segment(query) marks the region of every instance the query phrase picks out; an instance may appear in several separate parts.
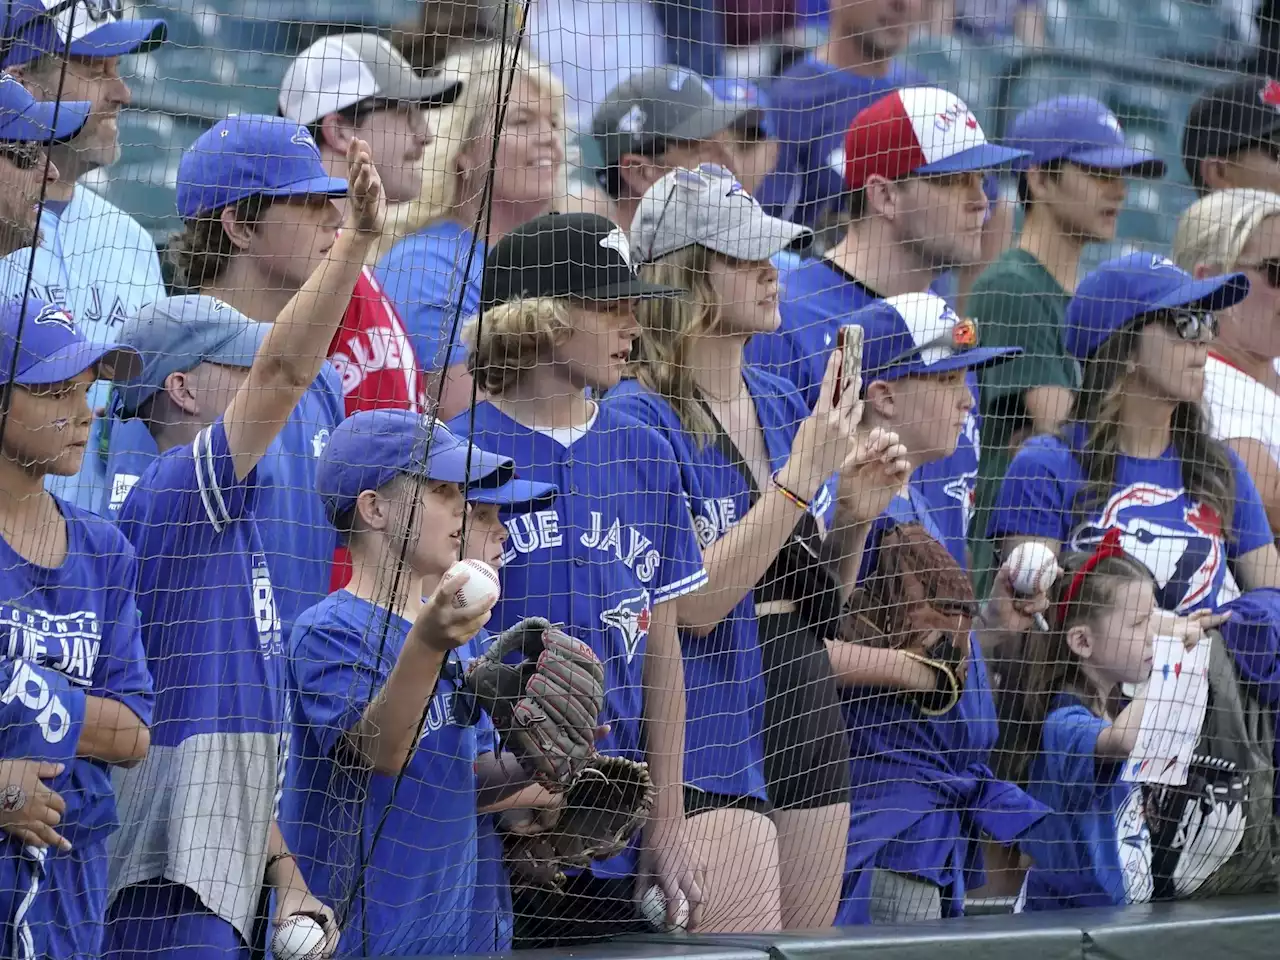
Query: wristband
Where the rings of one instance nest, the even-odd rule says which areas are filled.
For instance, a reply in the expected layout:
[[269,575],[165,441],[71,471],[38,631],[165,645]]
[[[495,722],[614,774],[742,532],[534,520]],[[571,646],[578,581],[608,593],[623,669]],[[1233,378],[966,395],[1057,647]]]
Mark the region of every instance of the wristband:
[[772,484],[784,497],[802,510],[807,512],[811,508],[811,503],[794,492],[780,482],[778,478],[778,474],[776,472],[770,476]]
[[288,859],[295,859],[294,854],[290,852],[279,853],[270,857],[267,862],[264,871],[264,875],[269,874],[274,866],[280,861]]

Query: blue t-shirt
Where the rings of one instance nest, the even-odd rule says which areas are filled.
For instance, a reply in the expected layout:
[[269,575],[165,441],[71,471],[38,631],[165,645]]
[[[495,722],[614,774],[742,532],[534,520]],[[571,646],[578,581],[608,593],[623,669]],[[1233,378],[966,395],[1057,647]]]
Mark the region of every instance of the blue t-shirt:
[[[602,752],[641,761],[645,759],[641,730],[644,704],[643,661],[653,607],[700,588],[707,579],[673,450],[660,435],[605,405],[598,405],[595,418],[566,445],[562,438],[521,425],[486,401],[450,422],[449,428],[482,448],[513,459],[518,474],[528,480],[554,483],[563,494],[552,507],[505,519],[510,535],[502,569],[503,591],[490,624],[501,630],[530,615],[545,616],[591,646],[605,667],[606,698],[602,720],[612,731],[600,745]],[[592,867],[600,876],[621,877],[635,873],[635,846],[620,856]]]
[[1191,500],[1183,485],[1180,462],[1172,447],[1153,460],[1116,455],[1113,489],[1106,501],[1089,506],[1083,501],[1084,473],[1071,445],[1080,447],[1082,433],[1077,424],[1067,428],[1072,445],[1058,436],[1037,436],[1026,441],[1016,454],[1001,485],[988,530],[992,540],[1013,536],[1037,537],[1059,542],[1074,550],[1090,550],[1112,526],[1121,529],[1121,545],[1128,554],[1147,565],[1156,579],[1159,608],[1180,613],[1219,606],[1239,595],[1227,563],[1272,542],[1272,534],[1261,499],[1246,467],[1234,452],[1226,449],[1235,472],[1235,503],[1228,527],[1212,508]]
[[461,224],[452,220],[443,219],[432,222],[393,246],[375,268],[375,276],[399,312],[423,371],[440,370],[466,361],[466,348],[459,339],[463,325],[479,312],[481,281],[486,245]]
[[[7,718],[16,710],[29,713],[33,728],[3,733],[7,747],[3,756],[64,761],[66,770],[48,783],[68,804],[58,830],[77,848],[89,848],[114,832],[119,824],[109,765],[75,755],[87,695],[114,700],[129,708],[147,726],[152,722],[153,688],[142,647],[137,600],[138,563],[134,551],[112,524],[55,497],[66,524],[67,552],[62,565],[52,569],[28,562],[0,537],[0,660],[9,676],[0,696],[0,709]],[[106,859],[98,863],[105,881]]]
[[826,63],[810,55],[792,65],[781,76],[765,85],[770,121],[780,143],[777,165],[760,186],[755,195],[771,215],[810,226],[817,224],[824,213],[831,211],[844,190],[844,137],[855,115],[883,95],[899,87],[926,82],[920,74],[895,62],[883,78],[868,78]]
[[1098,736],[1112,724],[1072,699],[1060,696],[1043,723],[1041,745],[1030,766],[1028,792],[1054,811],[1020,842],[1020,849],[1034,860],[1024,886],[1025,911],[1121,905],[1148,901],[1153,893],[1150,834],[1146,819],[1141,785],[1120,780],[1121,762],[1096,757]]
[[[809,410],[817,403],[829,356],[836,346],[840,327],[848,322],[851,314],[881,298],[878,294],[825,258],[814,258],[780,271],[782,323],[776,332],[754,336],[747,342],[746,360],[796,384]],[[968,570],[967,533],[973,515],[980,450],[980,416],[978,412],[978,377],[970,370],[966,378],[975,400],[953,454],[921,467],[912,474],[911,484],[931,507],[937,522],[935,535],[964,569]]]
[[[749,589],[733,610],[704,638],[682,631],[687,706],[685,783],[710,793],[766,799],[763,763],[764,686],[753,591]],[[625,380],[606,397],[606,404],[657,430],[673,448],[700,545],[704,550],[725,534],[751,509],[750,491],[742,475],[712,442],[700,447],[697,438],[685,429],[672,405],[634,380]],[[788,381],[746,366],[742,373],[756,408],[773,471],[786,464],[798,425],[807,413],[799,394]],[[823,488],[813,507],[820,518],[832,503],[829,489]]]
[[389,677],[413,624],[342,589],[299,616],[290,643],[290,670],[295,691],[292,744],[281,807],[286,839],[312,892],[336,910],[351,902],[339,949],[346,956],[467,953],[476,869],[475,727],[457,724],[452,700],[463,675],[458,657],[447,659],[428,709],[420,739],[400,779],[373,771],[363,774],[334,759],[345,733],[353,728]]

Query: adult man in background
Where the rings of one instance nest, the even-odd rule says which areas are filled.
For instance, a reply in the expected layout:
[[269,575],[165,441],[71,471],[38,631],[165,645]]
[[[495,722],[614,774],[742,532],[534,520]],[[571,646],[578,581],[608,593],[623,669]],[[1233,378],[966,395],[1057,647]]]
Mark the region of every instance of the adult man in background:
[[[92,105],[89,118],[74,136],[52,143],[48,153],[59,174],[46,188],[40,224],[40,242],[33,259],[26,250],[10,256],[0,295],[23,295],[29,279],[32,292],[70,312],[84,335],[94,343],[114,342],[127,316],[165,294],[157,251],[152,238],[133,218],[78,181],[120,159],[118,115],[131,101],[131,94],[120,72],[120,57],[152,49],[163,42],[167,28],[162,20],[124,19],[118,8],[89,0],[61,3],[56,0],[12,0],[4,27],[6,51],[0,64],[41,101],[87,101]],[[49,489],[79,506],[97,511],[105,488],[104,420],[95,420],[88,453],[78,476],[50,478]],[[90,391],[89,402],[95,408],[105,406],[109,385],[101,381]]]
[[1241,78],[1208,90],[1195,102],[1189,112],[1182,142],[1183,161],[1189,176],[1201,195],[1217,190],[1239,187],[1255,188],[1275,192],[1280,191],[1280,82],[1263,76]]
[[[305,49],[288,68],[278,97],[279,114],[308,128],[331,175],[340,176],[345,169],[348,145],[358,136],[370,143],[389,203],[416,201],[422,189],[422,157],[432,137],[425,108],[450,102],[460,84],[439,75],[415,73],[403,56],[381,37],[367,32],[326,36]],[[371,267],[364,267],[343,320],[330,348],[330,358],[340,372],[347,414],[379,408],[425,409],[425,383],[401,318],[375,278]]]

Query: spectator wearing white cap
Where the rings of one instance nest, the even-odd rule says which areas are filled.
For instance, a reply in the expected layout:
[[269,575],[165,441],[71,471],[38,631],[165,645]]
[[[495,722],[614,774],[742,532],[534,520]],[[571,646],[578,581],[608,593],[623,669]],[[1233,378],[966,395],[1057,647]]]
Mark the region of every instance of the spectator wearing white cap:
[[[460,334],[465,321],[479,311],[482,266],[487,248],[520,224],[551,210],[557,199],[567,196],[563,92],[548,68],[525,53],[490,43],[453,54],[441,65],[441,73],[462,82],[461,94],[434,115],[437,134],[422,160],[424,178],[418,203],[402,207],[396,233],[404,237],[378,263],[375,274],[403,318],[420,365],[428,374],[428,395],[433,401],[438,397],[441,418],[453,417],[471,405],[472,387]],[[491,194],[484,195],[497,138]],[[502,130],[493,128],[499,102],[504,104]]]
[[[89,102],[90,116],[75,135],[51,143],[50,157],[59,174],[44,193],[45,204],[40,223],[41,238],[33,259],[26,251],[9,256],[10,275],[0,279],[0,297],[30,291],[70,312],[87,338],[98,344],[115,340],[125,320],[141,306],[166,293],[154,240],[134,219],[90,189],[85,183],[120,159],[119,115],[131,102],[131,93],[121,73],[121,57],[151,50],[165,40],[166,26],[162,20],[124,18],[119,5],[95,0],[13,0],[3,26],[6,48],[0,65],[15,77],[40,101]],[[105,459],[102,455],[102,423],[95,423],[84,465],[77,476],[50,478],[50,490],[80,506],[97,510],[105,482]],[[90,391],[90,407],[106,406],[109,385],[100,382]]]
[[[369,142],[390,204],[416,200],[422,188],[422,156],[433,137],[426,108],[448,102],[459,92],[460,84],[440,74],[418,74],[387,40],[372,33],[351,33],[326,36],[301,52],[285,73],[278,98],[279,114],[307,127],[319,148],[323,164],[337,176],[344,169],[348,145],[357,136]],[[357,284],[344,321],[331,346],[330,356],[342,375],[347,414],[386,407],[421,411],[425,402],[423,378],[400,316],[370,270],[366,268]]]

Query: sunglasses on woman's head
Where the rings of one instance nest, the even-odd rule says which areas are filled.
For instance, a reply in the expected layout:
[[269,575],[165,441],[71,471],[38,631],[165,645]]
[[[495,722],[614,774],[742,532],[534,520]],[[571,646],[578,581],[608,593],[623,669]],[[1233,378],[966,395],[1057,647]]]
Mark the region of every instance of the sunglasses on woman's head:
[[1272,289],[1280,289],[1280,257],[1261,260],[1254,263],[1243,263],[1238,265],[1238,269],[1256,272],[1264,278],[1266,285]]

